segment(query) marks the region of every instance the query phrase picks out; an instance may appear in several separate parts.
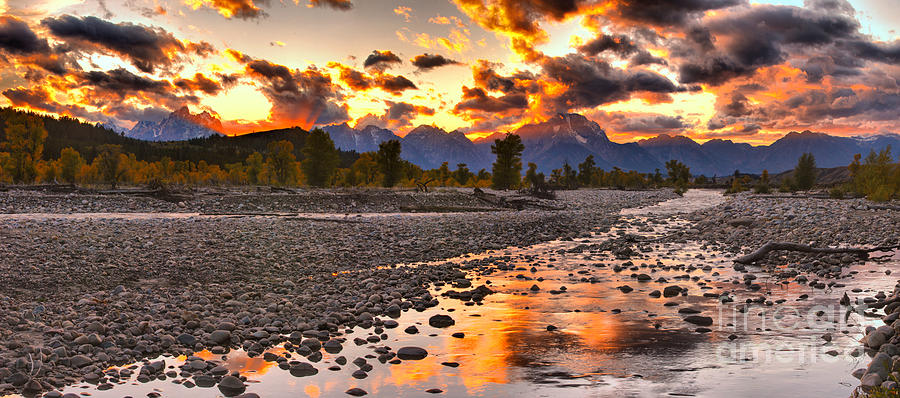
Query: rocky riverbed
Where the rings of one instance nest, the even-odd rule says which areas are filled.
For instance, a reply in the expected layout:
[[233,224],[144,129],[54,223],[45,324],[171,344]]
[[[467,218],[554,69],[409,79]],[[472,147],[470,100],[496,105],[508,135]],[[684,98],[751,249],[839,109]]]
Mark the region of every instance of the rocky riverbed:
[[[710,249],[722,250],[733,255],[745,254],[770,242],[786,242],[803,244],[815,247],[896,247],[900,241],[900,212],[876,205],[864,199],[841,200],[800,198],[787,195],[766,196],[739,194],[722,204],[690,214],[687,218],[693,222],[676,233],[667,237],[666,241],[680,241],[693,240],[707,243]],[[807,285],[817,289],[839,289],[850,290],[839,302],[850,312],[862,313],[870,317],[882,317],[881,326],[867,326],[862,342],[872,360],[868,366],[854,371],[853,376],[861,380],[861,394],[879,389],[897,392],[900,379],[900,322],[900,283],[893,293],[881,291],[874,295],[859,296],[861,289],[854,287],[854,279],[859,271],[851,270],[851,266],[864,264],[873,257],[884,259],[892,257],[896,251],[876,252],[864,257],[852,254],[813,254],[785,251],[772,252],[749,268],[735,263],[735,269],[751,275],[743,280],[750,285],[756,283],[753,271],[763,271],[772,275],[781,283]],[[889,268],[883,272],[886,285],[890,284],[893,269]]]
[[479,210],[490,206],[474,197],[471,189],[439,188],[426,193],[405,189],[373,189],[355,188],[322,190],[318,189],[300,189],[280,190],[267,187],[260,187],[256,189],[242,188],[198,188],[193,191],[182,193],[187,199],[169,202],[144,195],[128,195],[65,193],[46,191],[29,191],[13,189],[0,193],[0,214],[27,213],[128,213],[162,212],[235,214],[240,213],[390,213],[423,210],[450,211]]
[[[436,284],[466,285],[466,274],[451,262],[423,267],[398,267],[394,264],[433,260],[511,246],[524,246],[561,237],[575,238],[612,224],[619,209],[650,204],[673,197],[668,191],[625,192],[588,190],[561,193],[560,201],[568,205],[565,211],[501,211],[424,216],[348,217],[319,220],[279,217],[58,218],[25,216],[0,219],[0,273],[5,276],[0,296],[0,392],[55,396],[62,386],[87,380],[102,390],[135,373],[144,379],[194,376],[192,383],[218,383],[221,388],[239,390],[245,380],[201,359],[193,359],[177,372],[154,362],[135,369],[112,372],[108,368],[162,355],[190,355],[201,350],[221,354],[238,347],[252,354],[286,341],[312,357],[320,348],[344,344],[343,330],[354,327],[391,327],[380,317],[410,310],[424,310],[439,304],[427,288]],[[104,196],[53,195],[18,192],[3,193],[0,208],[9,213],[198,211],[215,213],[287,211],[395,212],[400,195],[409,203],[459,207],[474,206],[471,196],[457,191],[429,194],[396,193],[350,196],[326,191],[300,195],[266,194],[262,199],[243,193],[223,198],[208,197],[199,203],[172,204],[141,199]],[[287,364],[296,373],[310,370],[299,362]],[[322,204],[334,195],[342,197],[333,204]]]
[[[490,211],[437,214],[395,214],[398,208],[361,197],[354,200],[366,214],[322,214],[321,220],[310,217],[200,215],[198,204],[183,204],[186,211],[133,207],[142,216],[85,214],[68,217],[32,213],[0,218],[0,266],[6,279],[0,294],[0,393],[55,396],[86,391],[98,396],[183,394],[183,388],[214,387],[193,392],[201,395],[266,396],[448,393],[457,395],[566,394],[581,396],[624,393],[630,395],[756,396],[791,390],[796,380],[810,380],[800,391],[821,395],[852,392],[859,360],[866,359],[856,376],[866,388],[889,387],[896,362],[897,293],[889,273],[900,261],[895,253],[875,253],[868,259],[842,255],[812,256],[776,251],[757,264],[735,266],[732,259],[771,240],[814,245],[889,245],[896,241],[894,212],[871,209],[866,201],[734,196],[723,199],[717,192],[689,192],[688,198],[652,205],[675,196],[666,191],[632,192],[583,190],[559,193],[566,210]],[[392,193],[456,208],[474,205],[462,190],[426,194]],[[322,207],[264,207],[248,193],[245,198],[262,213],[326,209]],[[232,213],[251,205],[232,201],[226,208],[201,207],[214,214]],[[40,196],[30,210],[53,209],[52,199]],[[117,204],[100,204],[86,210],[123,212]],[[801,353],[783,363],[772,359],[786,354]],[[649,207],[617,214],[621,208]]]

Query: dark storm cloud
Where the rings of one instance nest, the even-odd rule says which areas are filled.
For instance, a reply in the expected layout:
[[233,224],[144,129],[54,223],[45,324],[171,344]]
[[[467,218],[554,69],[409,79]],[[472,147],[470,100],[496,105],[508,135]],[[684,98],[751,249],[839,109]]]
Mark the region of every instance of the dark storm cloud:
[[82,79],[81,85],[97,87],[112,93],[123,94],[133,92],[149,92],[158,94],[167,95],[172,86],[168,80],[155,80],[136,75],[124,69],[120,68],[108,71],[92,71],[83,73],[78,76]]
[[[673,56],[683,58],[679,66],[679,80],[683,83],[705,83],[719,85],[735,77],[750,75],[760,68],[784,63],[795,56],[811,51],[819,55],[826,54],[839,61],[849,55],[890,63],[900,52],[892,52],[890,46],[876,45],[862,38],[859,33],[860,23],[850,14],[832,11],[837,7],[842,10],[839,1],[823,2],[814,7],[804,8],[770,5],[760,5],[738,9],[708,20],[701,26],[696,26],[688,30],[687,39],[680,45],[674,45]],[[808,69],[812,73],[811,81],[818,81],[824,71],[823,66],[812,63]],[[723,43],[720,47],[714,43]]]
[[214,49],[210,44],[205,42],[184,44],[169,33],[161,29],[128,23],[112,23],[93,16],[79,17],[64,15],[57,17],[44,19],[41,23],[48,28],[54,36],[72,43],[85,43],[105,48],[130,60],[135,67],[144,72],[151,73],[158,67],[171,65],[180,57],[187,54],[209,55]]
[[224,88],[220,83],[208,78],[201,73],[197,73],[195,73],[194,77],[189,79],[182,78],[176,79],[173,83],[175,86],[188,91],[201,91],[210,95],[216,95]]
[[394,94],[398,94],[403,91],[410,89],[417,89],[416,85],[408,79],[402,76],[396,76],[384,74],[375,77],[374,82],[376,86],[386,91]]
[[610,16],[636,22],[640,22],[658,26],[675,26],[686,23],[690,17],[698,15],[709,10],[717,10],[747,3],[746,0],[667,0],[663,1],[657,0],[630,0],[625,2],[619,2],[610,12]]
[[860,40],[853,40],[841,43],[840,47],[846,49],[852,54],[864,59],[889,64],[895,64],[900,63],[900,40],[895,40],[889,43],[876,43]]
[[630,60],[630,65],[635,66],[655,64],[664,65],[668,65],[668,62],[664,58],[656,57],[645,51],[641,51],[633,56]]
[[835,90],[810,90],[791,97],[778,106],[792,110],[798,120],[809,123],[821,121],[826,118],[850,118],[860,116],[869,121],[884,120],[900,120],[900,93],[878,89],[856,90],[847,88]]
[[594,38],[578,48],[580,52],[586,55],[596,55],[606,51],[610,51],[622,57],[629,55],[638,51],[639,47],[627,36],[623,35],[610,35],[601,33],[598,37]]
[[378,116],[373,114],[369,114],[357,120],[356,124],[357,128],[372,125],[382,128],[395,129],[400,129],[411,126],[411,121],[419,115],[431,116],[435,114],[435,110],[429,107],[401,102],[384,101],[388,107],[383,115]]
[[470,88],[463,86],[463,100],[454,107],[454,113],[469,111],[494,112],[501,113],[515,109],[528,109],[528,99],[526,95],[521,93],[516,93],[494,97],[490,96],[481,88]]
[[350,0],[310,0],[309,2],[312,6],[321,7],[328,7],[339,10],[345,11],[349,10],[354,6]]
[[473,76],[475,81],[479,86],[492,91],[500,91],[507,93],[514,91],[516,88],[516,83],[513,79],[499,75],[494,68],[497,65],[484,60],[479,60],[477,64],[473,67]]
[[437,54],[430,54],[426,53],[414,57],[411,61],[412,64],[421,70],[428,70],[442,66],[460,64],[460,63],[456,61]]
[[683,130],[692,126],[687,124],[681,116],[674,117],[666,115],[654,115],[650,116],[624,117],[624,121],[615,128],[615,131],[622,132],[642,132],[646,133],[670,131],[675,130]]
[[347,105],[338,105],[333,101],[343,99],[339,86],[333,83],[329,76],[312,67],[305,70],[293,70],[283,65],[275,64],[265,60],[254,60],[247,56],[243,55],[239,58],[246,61],[245,69],[248,75],[264,84],[260,90],[269,100],[272,105],[270,112],[270,119],[281,122],[290,122],[299,123],[302,127],[307,128],[314,124],[318,125],[342,122],[349,120]]
[[567,89],[562,93],[550,99],[557,111],[594,107],[600,105],[629,99],[634,92],[668,93],[684,91],[662,75],[648,70],[627,71],[612,67],[606,62],[573,54],[562,57],[546,58],[542,64],[543,76],[566,85]]
[[403,102],[389,102],[390,106],[386,113],[387,117],[392,120],[398,120],[406,118],[413,118],[419,114],[428,115],[434,115],[434,109],[427,107],[414,105]]
[[19,54],[46,53],[50,52],[50,47],[45,39],[40,39],[30,28],[25,22],[17,18],[10,16],[2,16],[0,19],[0,48],[7,52]]
[[[36,110],[63,115],[78,117],[113,125],[117,125],[118,121],[115,117],[108,116],[102,113],[89,111],[78,105],[69,105],[61,104],[55,101],[48,92],[41,87],[32,87],[28,88],[21,87],[17,88],[12,88],[2,91],[3,95],[8,98],[13,105],[19,107],[25,107]],[[133,119],[124,119],[127,120],[135,120]]]
[[381,70],[383,70],[391,66],[391,64],[401,64],[402,60],[396,55],[390,51],[383,51],[375,50],[364,60],[364,68],[368,68],[372,67]]
[[473,74],[473,78],[477,86],[489,91],[499,91],[506,94],[515,93],[534,93],[539,91],[539,87],[533,74],[529,72],[517,72],[509,76],[503,76],[494,70],[502,65],[483,60],[478,60],[472,68]]
[[378,69],[372,69],[375,72],[374,77],[345,65],[335,62],[330,62],[328,66],[339,70],[339,79],[352,89],[358,91],[365,91],[374,88],[378,88],[396,95],[408,89],[417,89],[416,85],[404,76],[397,76],[385,73]]
[[339,78],[353,90],[364,91],[374,87],[374,81],[364,73],[346,66],[335,63],[331,65],[340,70]]

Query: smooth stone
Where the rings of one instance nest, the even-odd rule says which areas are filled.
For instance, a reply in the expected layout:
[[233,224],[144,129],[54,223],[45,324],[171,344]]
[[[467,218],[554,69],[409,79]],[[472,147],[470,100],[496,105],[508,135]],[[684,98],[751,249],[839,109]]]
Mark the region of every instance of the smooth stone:
[[433,327],[439,328],[443,328],[451,326],[455,324],[455,320],[454,320],[448,315],[439,314],[433,316],[429,318],[429,325]]
[[404,360],[420,360],[425,358],[428,354],[426,350],[422,348],[418,347],[413,347],[403,347],[397,350],[397,358]]

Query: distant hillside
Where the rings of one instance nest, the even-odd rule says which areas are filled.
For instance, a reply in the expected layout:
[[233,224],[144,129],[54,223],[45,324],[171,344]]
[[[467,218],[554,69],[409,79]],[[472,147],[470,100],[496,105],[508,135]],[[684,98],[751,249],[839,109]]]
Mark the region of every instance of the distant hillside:
[[[66,147],[72,147],[79,151],[86,159],[93,159],[100,145],[109,144],[122,145],[124,151],[135,154],[138,160],[155,161],[168,157],[174,160],[189,160],[195,162],[203,160],[210,164],[224,165],[230,163],[242,162],[255,151],[265,153],[268,143],[285,139],[293,143],[296,159],[303,159],[301,150],[309,133],[301,128],[290,128],[254,133],[233,137],[219,135],[182,141],[162,142],[146,141],[126,137],[107,128],[66,117],[57,118],[32,114],[41,118],[48,132],[48,136],[44,146],[43,159],[58,159],[61,150]],[[9,108],[0,108],[0,141],[5,140],[6,120],[15,114],[25,112]],[[341,167],[347,167],[358,158],[358,153],[351,151],[341,151]]]

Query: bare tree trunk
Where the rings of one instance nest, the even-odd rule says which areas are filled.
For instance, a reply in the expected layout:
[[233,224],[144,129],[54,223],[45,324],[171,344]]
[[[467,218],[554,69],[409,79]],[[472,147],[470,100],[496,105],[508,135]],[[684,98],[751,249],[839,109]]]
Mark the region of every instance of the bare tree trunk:
[[738,258],[733,262],[744,264],[749,264],[760,260],[766,256],[770,251],[790,251],[810,253],[829,254],[834,254],[845,253],[854,254],[863,258],[867,258],[870,252],[892,250],[900,246],[886,246],[871,248],[818,248],[800,244],[784,242],[769,242],[754,252]]

